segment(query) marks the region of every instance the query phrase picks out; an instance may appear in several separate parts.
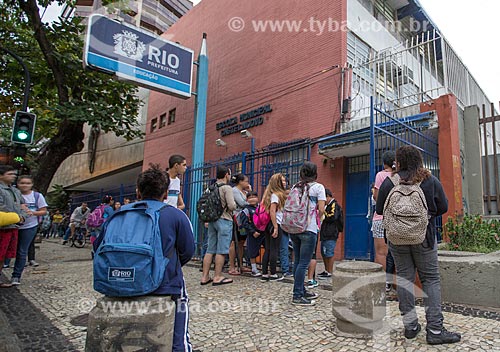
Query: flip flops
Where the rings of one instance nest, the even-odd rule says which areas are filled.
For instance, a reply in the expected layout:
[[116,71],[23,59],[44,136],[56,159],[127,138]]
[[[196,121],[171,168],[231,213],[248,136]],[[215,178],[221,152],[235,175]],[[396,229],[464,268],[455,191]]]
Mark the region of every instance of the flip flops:
[[218,282],[214,282],[213,281],[212,286],[216,286],[228,284],[233,283],[233,280],[228,278],[225,278],[220,281]]
[[200,285],[207,285],[213,281],[213,279],[212,278],[208,278],[210,279],[205,282],[200,282]]
[[0,288],[9,288],[15,286],[11,283],[0,283]]
[[232,270],[228,271],[228,274],[231,275],[236,276],[241,275],[239,271],[237,270]]

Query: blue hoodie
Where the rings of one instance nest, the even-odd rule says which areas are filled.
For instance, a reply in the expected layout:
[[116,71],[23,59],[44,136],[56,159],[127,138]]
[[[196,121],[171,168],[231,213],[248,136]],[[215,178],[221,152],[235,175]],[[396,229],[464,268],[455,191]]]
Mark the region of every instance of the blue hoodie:
[[190,261],[195,251],[195,245],[193,232],[191,223],[185,213],[174,207],[168,206],[160,211],[160,228],[162,239],[162,245],[164,254],[166,257],[174,245],[176,250],[171,261],[167,267],[163,281],[159,288],[152,294],[171,295],[179,295],[183,286],[183,275],[181,267]]

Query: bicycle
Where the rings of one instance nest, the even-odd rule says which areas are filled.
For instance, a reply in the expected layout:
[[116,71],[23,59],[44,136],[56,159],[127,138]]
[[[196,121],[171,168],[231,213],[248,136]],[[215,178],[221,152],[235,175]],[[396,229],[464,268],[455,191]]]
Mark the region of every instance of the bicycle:
[[73,236],[70,237],[71,244],[70,247],[82,248],[85,246],[86,242],[86,237],[87,229],[84,227],[75,227],[75,231]]

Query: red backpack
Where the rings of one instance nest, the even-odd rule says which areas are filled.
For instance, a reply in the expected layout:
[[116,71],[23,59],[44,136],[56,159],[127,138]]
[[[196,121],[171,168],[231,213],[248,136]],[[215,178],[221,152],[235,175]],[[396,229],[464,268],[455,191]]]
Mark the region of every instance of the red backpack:
[[270,215],[266,210],[264,204],[260,203],[255,212],[253,215],[253,222],[256,229],[260,231],[265,231],[267,226],[271,220]]

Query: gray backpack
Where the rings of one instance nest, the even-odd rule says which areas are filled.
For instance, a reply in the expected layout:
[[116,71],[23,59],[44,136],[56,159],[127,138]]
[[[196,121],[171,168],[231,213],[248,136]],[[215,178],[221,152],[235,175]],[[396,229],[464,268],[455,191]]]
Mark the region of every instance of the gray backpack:
[[393,189],[389,193],[384,204],[383,219],[383,223],[387,238],[393,245],[415,245],[423,243],[425,239],[429,219],[427,202],[419,183],[415,184],[401,184],[400,175],[396,174],[390,178],[394,185]]

